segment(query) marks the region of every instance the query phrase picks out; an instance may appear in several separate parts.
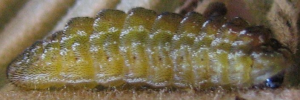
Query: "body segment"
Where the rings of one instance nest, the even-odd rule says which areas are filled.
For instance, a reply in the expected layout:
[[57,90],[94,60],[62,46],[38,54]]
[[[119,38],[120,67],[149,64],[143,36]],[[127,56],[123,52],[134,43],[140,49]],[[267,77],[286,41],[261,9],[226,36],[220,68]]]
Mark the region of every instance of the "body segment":
[[222,16],[206,19],[200,14],[192,12],[184,16],[172,13],[157,14],[153,11],[140,8],[135,8],[127,13],[116,10],[105,10],[100,12],[96,18],[73,18],[67,25],[64,31],[58,32],[45,40],[39,42],[24,51],[8,68],[7,72],[9,80],[16,85],[23,88],[34,89],[42,89],[52,87],[72,86],[78,88],[93,88],[99,85],[107,87],[115,87],[130,84],[138,86],[143,85],[149,85],[153,87],[176,87],[187,88],[191,87],[200,88],[205,88],[215,86],[249,87],[247,86],[258,84],[275,75],[284,69],[290,61],[285,54],[290,52],[280,46],[274,46],[266,28],[258,26],[249,27],[248,23],[239,17],[228,21]]

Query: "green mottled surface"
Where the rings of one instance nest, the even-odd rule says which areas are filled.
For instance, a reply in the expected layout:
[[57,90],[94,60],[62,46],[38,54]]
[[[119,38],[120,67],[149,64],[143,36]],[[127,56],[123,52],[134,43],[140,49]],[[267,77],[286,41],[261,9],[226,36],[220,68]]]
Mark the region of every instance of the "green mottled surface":
[[93,18],[80,17],[71,19],[62,32],[59,32],[48,38],[42,41],[37,42],[29,48],[16,60],[8,67],[8,78],[14,84],[20,87],[28,89],[43,89],[51,87],[61,88],[63,85],[78,88],[93,88],[99,85],[110,87],[116,87],[121,86],[125,83],[133,86],[148,85],[152,87],[175,87],[188,88],[192,87],[204,89],[205,88],[219,86],[246,87],[259,84],[263,82],[267,79],[285,69],[291,63],[288,55],[290,52],[286,49],[272,42],[271,34],[266,28],[259,26],[248,27],[247,22],[240,18],[236,18],[227,21],[223,16],[215,16],[205,20],[201,14],[195,13],[190,13],[184,16],[172,13],[163,13],[158,15],[153,11],[142,8],[134,8],[126,14],[120,11],[114,10],[105,10],[99,13],[95,19]]

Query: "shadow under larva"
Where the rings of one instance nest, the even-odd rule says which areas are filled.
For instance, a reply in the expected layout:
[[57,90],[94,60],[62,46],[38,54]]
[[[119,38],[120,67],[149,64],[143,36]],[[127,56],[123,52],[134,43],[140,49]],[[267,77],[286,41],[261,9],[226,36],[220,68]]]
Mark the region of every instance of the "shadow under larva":
[[[117,10],[113,10],[109,9],[101,11],[95,18],[80,17],[71,19],[63,31],[57,32],[43,40],[37,42],[26,50],[7,67],[7,76],[10,81],[17,86],[26,89],[44,89],[52,87],[59,88],[66,86],[78,88],[93,88],[99,85],[106,87],[117,87],[126,84],[134,86],[143,86],[145,85],[156,88],[164,87],[187,88],[198,88],[200,89],[218,86],[241,87],[249,87],[255,85],[265,84],[268,87],[274,88],[279,86],[283,80],[282,74],[286,68],[292,65],[291,54],[290,50],[280,44],[276,39],[272,38],[272,34],[270,30],[262,26],[250,26],[246,21],[241,18],[226,19],[223,12],[217,12],[222,10],[216,10],[205,16],[195,12],[190,12],[184,16],[168,12],[159,14],[153,11],[142,8],[135,8],[127,13]],[[220,4],[216,4],[222,6],[218,9],[226,9]]]

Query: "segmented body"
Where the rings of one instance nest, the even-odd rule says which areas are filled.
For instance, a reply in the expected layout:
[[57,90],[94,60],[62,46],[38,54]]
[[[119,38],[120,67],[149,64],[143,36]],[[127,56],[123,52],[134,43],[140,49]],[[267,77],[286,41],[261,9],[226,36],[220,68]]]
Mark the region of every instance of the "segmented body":
[[68,86],[93,88],[98,85],[102,85],[107,87],[120,86],[124,84],[141,85],[149,85],[155,87],[200,87],[220,86],[227,85],[236,87],[253,85],[261,82],[283,70],[288,61],[283,53],[288,50],[275,47],[271,42],[269,31],[261,26],[249,27],[247,22],[239,18],[228,21],[223,17],[216,17],[205,20],[201,14],[192,12],[183,17],[181,15],[170,13],[165,13],[158,15],[153,11],[140,8],[136,8],[125,14],[124,12],[116,10],[104,10],[100,12],[96,18],[74,18],[66,25],[65,30],[56,33],[44,40],[36,42],[34,45],[24,51],[8,68],[7,72],[9,80],[16,85],[23,88],[32,89],[43,89],[51,87],[57,87]]

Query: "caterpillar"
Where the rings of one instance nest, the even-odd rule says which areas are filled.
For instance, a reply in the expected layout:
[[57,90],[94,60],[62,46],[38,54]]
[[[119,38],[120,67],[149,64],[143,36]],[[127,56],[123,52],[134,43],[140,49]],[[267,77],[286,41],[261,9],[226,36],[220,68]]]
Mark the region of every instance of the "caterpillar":
[[116,87],[128,84],[135,86],[148,85],[155,88],[164,87],[193,88],[204,88],[216,86],[247,87],[265,82],[271,87],[276,87],[277,85],[272,77],[277,75],[292,64],[290,57],[290,51],[273,38],[270,30],[262,26],[251,26],[243,19],[238,17],[228,20],[221,14],[211,13],[211,17],[207,18],[196,12],[191,12],[183,16],[173,13],[167,13],[158,14],[154,11],[141,8],[134,8],[126,14],[122,11],[109,9],[101,11],[95,18],[81,17],[71,19],[66,25],[64,30],[55,33],[43,40],[38,41],[28,48],[12,62],[7,69],[7,76],[10,82],[21,88],[28,89],[44,89],[53,87],[58,88],[66,86],[70,86],[78,88],[93,88],[99,85],[106,87]]

